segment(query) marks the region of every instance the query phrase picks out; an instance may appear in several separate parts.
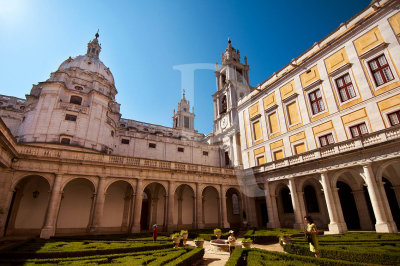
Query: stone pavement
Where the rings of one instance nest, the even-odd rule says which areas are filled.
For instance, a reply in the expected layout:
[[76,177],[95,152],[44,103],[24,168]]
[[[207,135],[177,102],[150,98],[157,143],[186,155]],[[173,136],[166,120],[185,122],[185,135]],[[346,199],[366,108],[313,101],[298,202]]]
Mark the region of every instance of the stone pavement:
[[[229,253],[225,252],[217,251],[211,246],[209,241],[205,241],[204,244],[205,253],[203,259],[204,260],[199,261],[194,265],[197,266],[207,265],[211,266],[223,266],[228,261],[229,257]],[[253,244],[252,247],[266,250],[271,251],[273,251],[284,252],[282,247],[277,243],[275,244],[263,245],[257,244]],[[189,241],[186,243],[190,246],[195,246],[194,241]],[[242,242],[240,241],[244,238],[238,238],[237,242]]]

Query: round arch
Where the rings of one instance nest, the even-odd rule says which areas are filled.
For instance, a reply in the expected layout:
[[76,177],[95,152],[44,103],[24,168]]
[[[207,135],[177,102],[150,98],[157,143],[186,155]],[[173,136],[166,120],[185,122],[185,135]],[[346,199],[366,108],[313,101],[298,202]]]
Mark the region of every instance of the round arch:
[[100,222],[101,227],[107,227],[106,231],[119,232],[126,232],[129,227],[131,216],[132,204],[133,190],[132,185],[128,182],[124,180],[118,180],[114,181],[107,186],[105,190],[105,199],[102,219],[101,224]]
[[74,178],[64,184],[62,191],[63,191],[57,222],[57,233],[80,233],[87,232],[90,222],[90,218],[94,199],[95,187],[92,181],[86,178]]
[[226,203],[227,213],[228,223],[229,223],[231,227],[237,227],[237,228],[241,227],[242,223],[242,217],[241,215],[243,211],[242,208],[242,200],[239,191],[235,188],[231,188],[233,187],[227,189],[226,194]]
[[174,221],[177,221],[177,229],[182,229],[195,228],[195,193],[193,189],[190,185],[185,184],[181,184],[175,189],[174,200]]
[[214,228],[219,226],[220,216],[220,199],[218,191],[215,187],[210,185],[211,186],[207,186],[202,190],[203,202],[202,206],[203,210],[202,209],[203,217],[203,223],[206,228]]
[[5,224],[5,234],[8,235],[16,234],[33,235],[39,235],[44,223],[50,196],[50,185],[49,180],[42,176],[38,175],[30,175],[19,178],[13,187],[13,193],[8,215]]
[[285,228],[293,228],[295,221],[294,213],[293,208],[292,202],[290,194],[290,190],[288,184],[285,182],[279,182],[275,187],[276,201],[278,208],[278,214],[280,225]]
[[150,230],[153,224],[157,224],[160,230],[162,231],[166,229],[167,221],[166,222],[167,217],[166,213],[167,203],[166,199],[167,191],[163,184],[156,182],[151,182],[144,187],[143,194],[142,204],[141,219],[141,230],[147,231]]

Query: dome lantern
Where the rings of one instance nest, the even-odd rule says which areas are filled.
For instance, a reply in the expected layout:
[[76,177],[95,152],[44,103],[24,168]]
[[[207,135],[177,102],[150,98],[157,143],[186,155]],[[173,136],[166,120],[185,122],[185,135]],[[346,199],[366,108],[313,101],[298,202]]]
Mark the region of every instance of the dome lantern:
[[99,34],[98,31],[97,32],[95,35],[95,39],[94,39],[88,43],[87,55],[86,53],[86,55],[92,58],[99,59],[99,55],[101,50],[101,46],[98,41]]

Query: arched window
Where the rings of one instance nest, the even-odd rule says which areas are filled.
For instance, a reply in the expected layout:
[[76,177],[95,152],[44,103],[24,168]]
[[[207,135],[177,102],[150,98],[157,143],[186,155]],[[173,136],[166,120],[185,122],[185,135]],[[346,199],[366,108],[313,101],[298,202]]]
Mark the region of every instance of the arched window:
[[83,87],[79,86],[75,86],[74,88],[76,89],[74,90],[83,91]]
[[78,96],[73,95],[72,97],[71,95],[70,102],[70,103],[78,105],[81,105],[82,103],[82,98]]
[[281,191],[282,204],[283,206],[284,213],[291,213],[295,212],[293,210],[292,202],[290,194],[290,192],[289,188],[283,188]]
[[233,194],[232,197],[232,213],[235,215],[240,214],[240,209],[239,202],[237,194]]
[[319,208],[318,201],[317,199],[315,190],[313,186],[309,185],[307,185],[304,189],[304,194],[306,205],[307,211],[308,213],[319,212]]
[[221,103],[221,112],[219,113],[225,113],[227,110],[227,99],[225,94],[222,98]]

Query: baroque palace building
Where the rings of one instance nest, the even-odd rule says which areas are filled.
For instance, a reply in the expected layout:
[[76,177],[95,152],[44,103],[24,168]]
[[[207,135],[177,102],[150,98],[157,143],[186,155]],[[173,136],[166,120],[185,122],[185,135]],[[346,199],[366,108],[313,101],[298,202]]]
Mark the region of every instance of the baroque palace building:
[[115,97],[117,93],[111,71],[99,59],[101,48],[97,37],[89,42],[86,54],[65,60],[47,81],[34,85],[25,100],[0,94],[0,236],[15,235],[39,235],[45,239],[55,235],[140,232],[149,230],[157,223],[162,231],[224,227],[240,227],[247,223],[252,226],[273,228],[282,227],[304,228],[303,216],[311,215],[319,227],[337,233],[349,230],[375,230],[379,232],[397,232],[400,225],[400,11],[400,1],[382,0],[373,2],[322,40],[256,87],[249,86],[249,67],[246,56],[241,62],[240,52],[232,46],[231,40],[222,56],[222,66],[216,66],[217,91],[212,96],[214,104],[214,128],[212,134],[204,135],[194,130],[194,111],[184,93],[172,118],[172,128],[122,118]]

